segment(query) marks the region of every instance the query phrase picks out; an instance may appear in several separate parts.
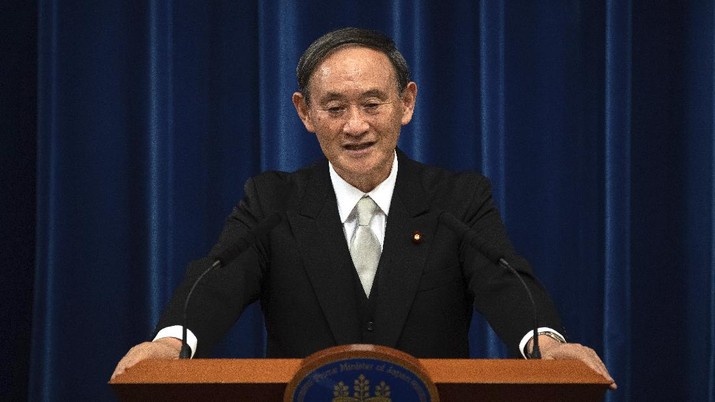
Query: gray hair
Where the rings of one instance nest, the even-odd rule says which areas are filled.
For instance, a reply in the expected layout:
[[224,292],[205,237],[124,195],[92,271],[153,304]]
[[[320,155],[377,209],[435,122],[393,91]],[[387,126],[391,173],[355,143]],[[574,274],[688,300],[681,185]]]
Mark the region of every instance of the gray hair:
[[299,91],[304,94],[306,102],[309,102],[308,84],[316,68],[325,58],[338,49],[351,46],[364,47],[379,51],[386,55],[394,67],[397,79],[397,89],[400,94],[410,81],[410,71],[406,61],[391,38],[377,31],[358,28],[348,27],[327,33],[313,42],[303,54],[298,63],[296,70]]

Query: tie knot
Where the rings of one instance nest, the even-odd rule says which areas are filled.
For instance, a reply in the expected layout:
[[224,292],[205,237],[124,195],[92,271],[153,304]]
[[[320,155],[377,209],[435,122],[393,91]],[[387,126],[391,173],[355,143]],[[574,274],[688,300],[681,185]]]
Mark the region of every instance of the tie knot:
[[377,204],[368,196],[365,196],[358,201],[357,206],[357,215],[358,225],[363,226],[368,226],[371,220],[378,208]]

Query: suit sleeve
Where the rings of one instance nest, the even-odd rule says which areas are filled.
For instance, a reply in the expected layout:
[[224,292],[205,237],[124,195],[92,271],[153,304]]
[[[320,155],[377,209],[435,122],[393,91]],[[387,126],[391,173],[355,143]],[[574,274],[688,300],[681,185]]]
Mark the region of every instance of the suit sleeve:
[[[246,307],[259,298],[263,273],[267,266],[268,242],[258,239],[249,249],[227,265],[213,270],[206,275],[196,287],[190,301],[187,312],[187,327],[197,336],[198,342],[194,357],[205,357],[209,355],[214,346],[228,331]],[[243,238],[250,236],[251,230],[265,216],[260,206],[258,193],[254,180],[250,179],[245,186],[245,197],[234,209],[227,220],[218,241],[207,257],[189,263],[182,281],[173,294],[157,325],[157,330],[174,325],[181,325],[184,305],[189,290],[199,276],[210,267],[214,260],[212,256]]]
[[[522,337],[533,328],[534,314],[528,295],[519,280],[512,272],[489,260],[471,245],[465,242],[461,246],[461,256],[465,278],[470,292],[474,298],[474,306],[487,320],[500,338],[507,345],[510,355],[520,356],[518,345]],[[516,253],[492,198],[491,187],[487,179],[482,176],[472,176],[466,188],[473,189],[472,197],[461,215],[462,219],[475,232],[489,241],[519,274],[531,290],[536,306],[539,327],[549,327],[564,333],[558,313],[547,291],[536,277],[528,261]]]

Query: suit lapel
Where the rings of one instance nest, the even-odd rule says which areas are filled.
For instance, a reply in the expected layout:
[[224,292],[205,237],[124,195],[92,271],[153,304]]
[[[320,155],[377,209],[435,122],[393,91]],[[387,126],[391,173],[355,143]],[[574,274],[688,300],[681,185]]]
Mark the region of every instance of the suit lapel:
[[[296,212],[290,213],[288,217],[305,262],[305,269],[322,310],[337,344],[359,343],[361,338],[360,314],[355,295],[353,266],[339,217],[334,191],[331,184],[326,161],[314,168]],[[383,250],[378,269],[379,291],[375,314],[375,343],[396,347],[419,285],[431,242],[429,237],[435,232],[436,223],[435,214],[429,211],[429,199],[421,184],[418,164],[398,151],[399,165],[398,175],[387,223]],[[413,242],[413,236],[416,231],[424,236],[423,242]]]
[[339,217],[335,196],[329,176],[327,162],[316,165],[314,169],[296,213],[290,215],[289,219],[305,261],[305,269],[322,310],[337,344],[357,343],[360,339],[360,324],[357,304],[354,295],[354,279],[352,270],[354,270]]
[[[379,289],[375,315],[376,343],[392,347],[396,346],[418,289],[430,245],[430,236],[435,232],[436,220],[434,214],[430,213],[428,195],[422,187],[417,164],[398,151],[399,163],[398,176],[388,217],[383,252],[378,270]],[[414,241],[413,237],[416,231],[422,235],[422,241]]]

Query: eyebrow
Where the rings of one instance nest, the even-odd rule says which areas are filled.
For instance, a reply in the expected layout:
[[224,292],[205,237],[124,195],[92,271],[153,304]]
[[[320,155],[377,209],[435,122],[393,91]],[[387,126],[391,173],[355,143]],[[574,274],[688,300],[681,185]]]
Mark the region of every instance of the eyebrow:
[[319,103],[322,104],[332,101],[337,100],[341,100],[345,98],[342,94],[335,92],[330,92],[323,96],[319,99]]
[[[384,91],[377,89],[371,89],[361,94],[360,97],[362,99],[373,97],[384,99],[388,98],[388,95]],[[336,92],[329,92],[323,96],[319,100],[319,104],[324,104],[331,101],[338,100],[343,100],[346,98],[343,94]]]
[[388,98],[388,94],[387,94],[381,90],[377,89],[374,89],[364,92],[361,97],[364,98],[375,97],[383,99]]

